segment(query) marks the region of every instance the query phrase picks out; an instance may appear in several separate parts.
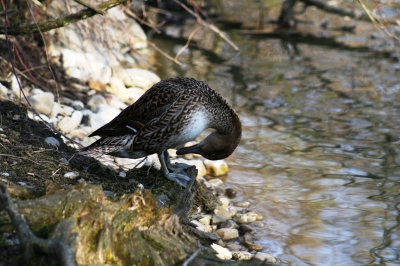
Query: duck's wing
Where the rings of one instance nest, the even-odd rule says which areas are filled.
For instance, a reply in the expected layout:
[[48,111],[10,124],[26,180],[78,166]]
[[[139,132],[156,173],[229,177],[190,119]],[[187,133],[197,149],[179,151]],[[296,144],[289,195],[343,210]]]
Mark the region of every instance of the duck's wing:
[[159,82],[150,89],[136,102],[122,111],[120,114],[107,124],[94,131],[90,136],[116,136],[128,134],[135,134],[142,129],[143,126],[154,119],[164,114],[170,107],[180,96],[183,92],[183,88],[172,82]]

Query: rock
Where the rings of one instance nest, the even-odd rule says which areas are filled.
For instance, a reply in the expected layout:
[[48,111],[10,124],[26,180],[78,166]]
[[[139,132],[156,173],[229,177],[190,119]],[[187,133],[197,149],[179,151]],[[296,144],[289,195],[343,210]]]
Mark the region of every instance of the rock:
[[243,201],[245,202],[237,202],[233,203],[234,205],[234,206],[246,208],[250,206],[252,204],[248,201]]
[[261,220],[262,218],[262,216],[256,213],[252,212],[247,212],[249,213],[239,214],[240,213],[235,214],[233,220],[238,223],[247,224],[253,222],[257,220]]
[[223,228],[219,229],[214,232],[224,241],[233,239],[239,237],[239,234],[237,229]]
[[222,228],[237,229],[239,226],[232,220],[228,220],[224,221],[223,223],[221,223],[219,227]]
[[244,246],[238,244],[232,243],[228,243],[226,246],[228,249],[232,251],[233,250],[239,251],[240,250],[245,247],[242,247]]
[[44,93],[44,91],[38,88],[33,88],[35,89],[32,89],[30,93],[32,94],[30,95],[35,95]]
[[106,98],[106,100],[109,105],[114,107],[120,110],[122,110],[126,108],[128,106],[120,100],[117,96],[113,95],[108,95]]
[[50,118],[58,117],[56,116],[61,113],[62,109],[59,103],[55,102],[54,102],[50,116]]
[[216,215],[226,220],[231,219],[232,219],[232,215],[233,217],[236,213],[236,210],[234,209],[229,209],[228,207],[224,206],[218,206],[214,211],[215,215]]
[[232,252],[232,258],[235,260],[250,260],[254,257],[253,256],[251,253],[244,251],[238,251],[236,252]]
[[219,197],[218,197],[221,202],[223,206],[229,206],[230,202],[229,198],[228,198],[225,196],[221,196]]
[[244,225],[240,225],[238,229],[240,231],[238,232],[247,233],[253,234],[257,231],[255,229],[250,226],[243,224]]
[[208,214],[205,215],[201,218],[197,220],[204,225],[209,225],[211,224],[211,220],[212,216]]
[[103,120],[104,119],[97,114],[93,113],[89,116],[89,124],[92,130],[92,132],[96,130],[106,124],[107,123]]
[[223,185],[223,181],[220,179],[212,179],[207,182],[213,187],[221,186]]
[[127,103],[128,104],[132,104],[138,100],[145,92],[143,89],[135,87],[131,87],[133,88],[127,88],[126,93],[127,93],[127,97],[125,101],[123,101]]
[[203,224],[196,220],[191,220],[190,222],[196,225],[196,229],[203,231],[205,231],[205,228]]
[[79,176],[79,172],[75,171],[71,172],[68,172],[64,174],[64,177],[67,178],[73,179]]
[[87,136],[92,132],[92,128],[90,127],[83,127],[75,129],[74,129],[69,132],[70,136],[73,137],[82,139]]
[[104,121],[106,123],[110,122],[113,119],[121,112],[120,110],[112,106],[108,105],[101,105],[99,106],[98,106],[96,112]]
[[131,169],[135,167],[139,168],[143,166],[144,165],[144,161],[143,158],[136,159],[122,158],[115,157],[115,162],[122,168],[124,168]]
[[49,145],[51,146],[58,147],[60,146],[60,143],[56,138],[52,137],[46,137],[44,141]]
[[111,67],[105,63],[99,60],[93,54],[89,53],[79,52],[68,49],[62,49],[61,52],[63,56],[63,66],[67,74],[72,77],[85,81],[93,80],[94,81],[99,81],[103,83],[109,83],[111,79],[112,71]]
[[224,260],[230,260],[232,257],[232,255],[230,251],[226,248],[224,248],[216,244],[213,244],[212,243],[211,248],[217,252],[216,256],[221,259]]
[[50,123],[50,121],[49,117],[43,114],[39,114],[39,116],[34,116],[34,120],[37,121],[44,121],[48,123]]
[[216,215],[213,215],[212,217],[211,224],[214,225],[218,225],[226,221],[227,220]]
[[146,165],[144,166],[151,166],[158,170],[160,170],[161,166],[160,161],[159,163],[158,156],[155,154],[151,154],[153,155],[147,156],[147,157],[144,164]]
[[228,198],[232,199],[236,197],[237,191],[236,189],[228,188],[225,190],[225,194]]
[[71,116],[74,111],[75,111],[74,108],[70,107],[71,106],[61,105],[61,111],[60,113],[65,116]]
[[96,94],[91,97],[87,103],[87,104],[92,111],[94,112],[96,111],[98,106],[103,105],[107,105],[107,101],[106,100],[103,96],[99,95]]
[[123,80],[125,86],[130,87],[138,87],[147,90],[153,85],[161,80],[157,75],[145,69],[131,68],[123,69],[125,68],[119,68],[117,69],[116,70],[116,75]]
[[6,87],[1,83],[0,84],[0,95],[7,95],[8,91],[8,88]]
[[73,100],[71,104],[72,106],[75,110],[80,110],[80,111],[84,109],[85,108],[83,102],[79,101],[80,100],[75,100],[74,102]]
[[67,133],[68,133],[79,126],[82,120],[83,116],[82,112],[78,111],[75,111],[72,115],[71,117],[64,117],[58,124],[58,126],[62,132]]
[[252,250],[257,251],[261,251],[265,248],[261,246],[251,242],[252,237],[249,233],[245,233],[242,238],[241,240],[243,245],[249,249]]
[[111,79],[109,86],[106,86],[106,91],[118,97],[121,101],[125,102],[128,99],[127,90],[122,79],[119,78],[114,76]]
[[123,178],[126,178],[127,175],[125,171],[121,171],[120,173],[119,171],[119,176]]
[[44,92],[44,93],[33,95],[28,98],[33,107],[39,112],[48,116],[51,114],[53,105],[54,103],[54,96],[52,93],[48,92]]
[[277,261],[273,256],[267,253],[259,252],[257,252],[254,257],[254,259],[255,259],[268,262],[271,263],[273,263]]
[[[106,84],[103,83],[98,81],[89,81],[88,84],[89,89],[91,89],[88,94],[91,95],[96,93],[97,92],[104,92],[106,89]],[[91,93],[93,94],[90,94]]]
[[204,164],[205,164],[207,170],[207,174],[211,176],[216,177],[224,175],[229,171],[229,168],[227,164],[224,160],[218,160],[214,161],[210,160],[204,160]]

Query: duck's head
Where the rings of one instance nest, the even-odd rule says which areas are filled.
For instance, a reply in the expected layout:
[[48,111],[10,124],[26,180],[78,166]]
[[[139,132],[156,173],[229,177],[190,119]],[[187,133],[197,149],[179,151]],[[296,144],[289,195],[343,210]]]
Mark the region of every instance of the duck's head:
[[204,140],[197,144],[192,146],[179,149],[177,152],[178,155],[182,155],[191,153],[200,154],[205,158],[211,160],[218,160],[226,158],[231,155],[237,146],[240,140],[241,135],[237,136],[230,134],[222,134],[216,131],[205,138]]

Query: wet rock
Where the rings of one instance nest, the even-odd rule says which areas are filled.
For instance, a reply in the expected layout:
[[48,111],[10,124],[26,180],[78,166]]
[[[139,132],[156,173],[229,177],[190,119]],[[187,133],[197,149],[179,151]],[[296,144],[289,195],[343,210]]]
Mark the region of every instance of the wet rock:
[[145,92],[144,90],[140,88],[133,87],[131,88],[127,88],[126,91],[127,95],[127,99],[123,102],[126,102],[128,104],[132,104],[138,100],[144,93]]
[[213,215],[212,217],[211,224],[214,225],[218,225],[226,221],[227,220],[216,215]]
[[251,243],[252,236],[248,233],[247,233],[242,237],[241,241],[244,246],[251,250],[257,251],[261,251],[265,248],[261,246],[252,242]]
[[82,112],[78,111],[75,111],[72,115],[71,117],[64,117],[58,124],[58,126],[62,132],[67,133],[78,127],[82,120],[83,116]]
[[232,258],[235,260],[251,260],[253,256],[251,253],[244,251],[239,251],[235,252],[232,252]]
[[238,232],[244,233],[248,233],[253,234],[257,231],[255,229],[250,226],[243,224],[244,225],[240,225],[238,229],[240,231]]
[[96,111],[98,106],[103,105],[107,105],[107,101],[106,100],[103,96],[99,95],[96,94],[91,97],[87,103],[87,104],[92,111],[94,112]]
[[242,249],[243,247],[244,246],[234,243],[228,243],[226,246],[229,250],[234,251],[232,250],[238,251]]
[[226,220],[230,219],[236,214],[236,210],[233,210],[225,206],[218,206],[214,211],[215,215],[216,215]]
[[237,229],[239,226],[232,220],[228,220],[224,221],[223,223],[221,223],[219,227],[222,228]]
[[261,221],[256,221],[252,223],[252,226],[260,228],[264,227],[266,225]]
[[49,145],[51,146],[58,147],[60,146],[60,143],[56,138],[52,137],[46,137],[44,141]]
[[252,212],[247,212],[249,213],[237,213],[233,218],[234,221],[238,223],[245,224],[247,224],[253,222],[257,220],[261,220],[262,218],[262,216],[256,213]]
[[214,232],[224,241],[233,239],[239,237],[239,234],[237,229],[223,228],[219,229]]
[[244,201],[242,202],[236,202],[234,204],[233,202],[234,206],[246,208],[250,206],[252,204],[248,201]]
[[213,187],[221,186],[223,185],[223,181],[220,179],[212,179],[207,182]]
[[254,259],[255,259],[268,262],[271,263],[273,263],[277,261],[273,256],[267,253],[259,252],[257,252],[254,257]]
[[231,253],[227,248],[223,248],[223,247],[216,244],[212,244],[211,247],[211,248],[217,252],[216,256],[221,259],[224,260],[230,260],[232,258],[232,254]]
[[182,158],[177,158],[172,161],[172,163],[183,163],[189,165],[194,165],[198,171],[197,178],[202,177],[206,175],[206,169],[204,165],[202,160],[186,160]]
[[223,206],[229,206],[230,202],[229,198],[228,198],[225,196],[221,196],[219,197],[218,197],[221,202]]
[[237,191],[236,189],[228,188],[225,190],[225,194],[228,198],[232,199],[236,197]]
[[204,160],[204,164],[205,164],[207,170],[207,174],[214,177],[222,176],[226,174],[229,170],[229,168],[227,164],[224,160],[218,160],[214,161],[210,160]]
[[48,116],[51,114],[53,105],[54,103],[54,96],[52,93],[48,92],[44,92],[44,93],[33,95],[28,98],[33,107],[39,112]]
[[149,71],[144,69],[134,68],[130,68],[126,69],[122,68],[118,68],[117,70],[116,68],[116,76],[117,76],[122,79],[126,87],[138,87],[147,90],[153,85],[161,80],[157,75]]

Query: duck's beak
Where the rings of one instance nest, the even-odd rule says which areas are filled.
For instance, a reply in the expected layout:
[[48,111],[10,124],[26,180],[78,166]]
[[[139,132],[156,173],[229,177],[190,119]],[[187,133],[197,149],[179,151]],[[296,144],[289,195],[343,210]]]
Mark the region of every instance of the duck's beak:
[[200,145],[198,144],[188,147],[185,147],[178,150],[177,150],[176,154],[178,155],[182,155],[191,153],[200,154]]

